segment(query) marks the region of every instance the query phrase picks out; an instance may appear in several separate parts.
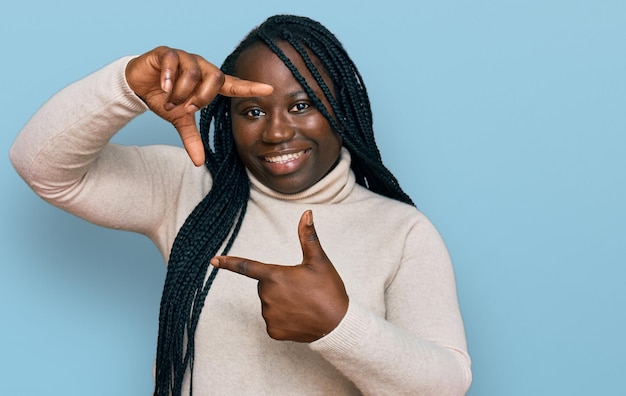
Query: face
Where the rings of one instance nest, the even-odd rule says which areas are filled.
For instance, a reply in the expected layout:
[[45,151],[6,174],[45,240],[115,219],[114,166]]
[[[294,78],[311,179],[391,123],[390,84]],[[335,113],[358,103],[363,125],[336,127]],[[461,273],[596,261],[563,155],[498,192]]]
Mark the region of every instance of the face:
[[[304,90],[281,60],[266,45],[256,44],[244,51],[237,61],[234,74],[240,78],[270,84],[274,89],[270,96],[250,98],[231,98],[231,110],[233,133],[238,153],[245,165],[257,179],[267,186],[281,193],[297,193],[311,187],[328,173],[338,160],[342,143],[341,137],[334,131],[324,116],[320,113]],[[306,80],[317,96],[322,99],[326,108],[330,109],[321,90],[297,53],[291,46],[283,43],[279,45]],[[329,80],[323,73],[324,78],[328,85]]]

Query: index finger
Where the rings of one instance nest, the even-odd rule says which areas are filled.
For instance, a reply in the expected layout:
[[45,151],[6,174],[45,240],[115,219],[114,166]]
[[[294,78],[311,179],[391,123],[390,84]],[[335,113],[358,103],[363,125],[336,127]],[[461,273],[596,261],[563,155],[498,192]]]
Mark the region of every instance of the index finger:
[[215,267],[228,270],[232,272],[238,273],[250,278],[260,280],[267,278],[275,265],[262,263],[260,262],[238,257],[228,256],[216,256],[209,261]]
[[230,97],[246,97],[265,96],[270,95],[273,91],[273,87],[267,84],[246,80],[240,79],[236,77],[228,75],[225,75],[225,80],[219,92],[222,95]]

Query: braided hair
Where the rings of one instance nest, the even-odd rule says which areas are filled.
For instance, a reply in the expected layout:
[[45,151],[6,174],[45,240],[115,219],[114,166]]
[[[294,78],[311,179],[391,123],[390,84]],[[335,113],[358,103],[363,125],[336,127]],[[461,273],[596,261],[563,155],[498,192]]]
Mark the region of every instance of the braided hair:
[[[208,276],[209,260],[221,250],[222,255],[227,254],[235,239],[242,224],[250,194],[250,183],[245,168],[237,153],[232,132],[229,98],[218,95],[200,114],[200,130],[206,154],[206,165],[214,181],[210,192],[196,207],[188,217],[175,238],[171,252],[161,301],[156,366],[156,382],[154,396],[181,394],[185,372],[189,373],[191,391],[193,384],[194,350],[194,335],[204,303],[217,272],[214,266]],[[335,131],[339,133],[352,158],[351,167],[357,183],[374,192],[405,203],[413,205],[411,199],[401,188],[396,178],[384,165],[374,139],[371,106],[362,77],[342,45],[332,33],[318,22],[305,17],[286,15],[277,15],[270,18],[253,30],[226,59],[221,69],[226,74],[234,74],[237,60],[243,51],[258,43],[266,45],[282,60]],[[324,94],[331,109],[326,108],[290,60],[276,43],[289,43],[299,54]],[[322,77],[322,72],[332,81],[332,91]]]

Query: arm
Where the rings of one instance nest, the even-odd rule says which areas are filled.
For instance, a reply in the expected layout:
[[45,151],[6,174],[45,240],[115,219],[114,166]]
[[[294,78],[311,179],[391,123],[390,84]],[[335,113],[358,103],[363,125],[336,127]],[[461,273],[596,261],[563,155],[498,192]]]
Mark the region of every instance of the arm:
[[379,316],[352,299],[348,299],[343,282],[322,248],[317,237],[310,212],[304,212],[298,227],[303,256],[302,264],[289,266],[262,263],[245,258],[221,256],[212,259],[211,264],[258,280],[258,291],[268,334],[274,339],[305,342],[346,375],[364,394],[423,395],[463,395],[471,382],[470,361],[466,349],[464,331],[457,301],[454,277],[447,250],[435,229],[425,217],[420,216],[405,239],[402,262],[385,293],[385,305],[386,317]]
[[163,214],[177,197],[183,172],[191,172],[188,161],[181,160],[182,150],[172,147],[125,147],[108,143],[112,136],[132,119],[149,108],[162,118],[174,125],[194,163],[200,166],[204,161],[204,149],[195,124],[194,112],[208,104],[218,93],[232,95],[261,95],[271,91],[271,87],[225,76],[214,66],[199,56],[163,47],[159,47],[136,58],[124,58],[69,86],[57,94],[38,111],[22,130],[11,149],[10,156],[15,168],[36,193],[53,204],[90,221],[104,226],[146,233],[158,226]]
[[136,165],[143,160],[138,149],[107,144],[113,135],[135,117],[146,111],[147,107],[128,86],[124,77],[124,70],[130,58],[123,58],[63,89],[42,106],[23,128],[11,148],[10,157],[15,168],[20,175],[37,194],[52,204],[95,223],[116,228],[125,228],[115,220],[134,205],[123,198],[135,197],[134,188],[128,180],[137,178]]
[[352,300],[344,318],[333,332],[311,344],[312,349],[317,350],[356,384],[358,388],[366,394],[464,395],[471,382],[470,360],[467,350],[462,320],[458,305],[454,275],[447,250],[437,231],[427,219],[423,217],[411,230],[406,239],[402,262],[385,295],[386,317],[377,316]]

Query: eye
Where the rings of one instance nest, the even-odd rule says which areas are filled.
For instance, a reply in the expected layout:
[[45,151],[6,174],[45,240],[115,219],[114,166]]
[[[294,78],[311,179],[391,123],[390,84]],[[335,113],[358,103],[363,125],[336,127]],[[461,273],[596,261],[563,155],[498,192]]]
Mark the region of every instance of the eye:
[[255,118],[259,118],[265,115],[265,112],[257,108],[253,108],[244,112],[244,114],[248,117]]
[[310,104],[304,102],[300,102],[296,104],[290,109],[290,111],[297,112],[302,112],[310,108]]

